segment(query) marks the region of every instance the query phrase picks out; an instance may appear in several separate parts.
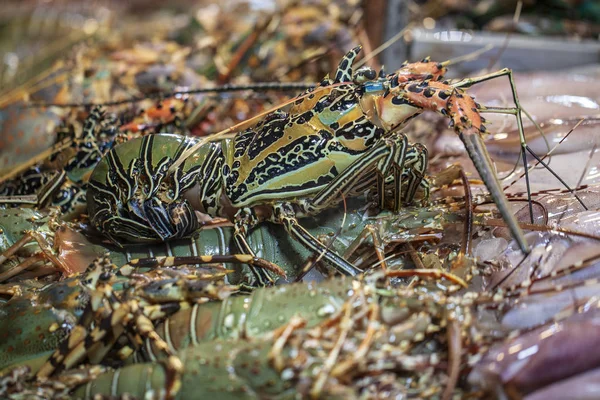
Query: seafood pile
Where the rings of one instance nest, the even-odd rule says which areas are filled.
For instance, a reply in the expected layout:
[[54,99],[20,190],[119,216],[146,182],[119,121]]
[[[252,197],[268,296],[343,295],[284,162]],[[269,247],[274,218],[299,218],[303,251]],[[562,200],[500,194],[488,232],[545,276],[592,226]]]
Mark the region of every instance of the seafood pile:
[[[151,14],[133,30],[103,14],[102,24],[117,24],[88,42],[80,42],[47,72],[33,72],[27,83],[5,88],[1,97],[0,218],[0,397],[11,399],[123,398],[178,399],[214,396],[220,399],[370,398],[594,398],[593,384],[600,365],[595,349],[600,287],[597,271],[599,230],[595,129],[599,122],[583,85],[541,95],[541,86],[520,96],[522,86],[534,81],[505,69],[459,80],[444,80],[452,61],[408,61],[395,71],[386,71],[369,58],[372,47],[362,30],[362,7],[354,0],[328,2],[316,0],[262,8],[251,2],[201,3],[195,13],[179,17]],[[579,174],[561,158],[576,155]],[[230,31],[221,29],[235,15],[243,15]],[[552,115],[542,102],[565,105]]]

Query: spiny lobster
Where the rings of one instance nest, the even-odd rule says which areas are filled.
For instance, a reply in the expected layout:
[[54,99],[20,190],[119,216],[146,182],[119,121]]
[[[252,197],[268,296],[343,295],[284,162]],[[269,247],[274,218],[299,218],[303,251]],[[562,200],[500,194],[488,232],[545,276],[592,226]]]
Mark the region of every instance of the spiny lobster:
[[[325,78],[319,86],[298,97],[288,112],[274,111],[253,127],[237,134],[234,138],[215,143],[172,135],[152,135],[130,141],[114,148],[98,165],[91,176],[88,197],[89,214],[94,227],[117,243],[120,238],[132,241],[163,240],[185,236],[200,226],[195,212],[228,218],[234,222],[236,243],[243,252],[254,255],[246,240],[247,232],[263,220],[283,224],[289,234],[346,274],[355,275],[359,270],[323,245],[298,224],[296,217],[314,214],[338,202],[344,197],[361,194],[376,183],[380,206],[385,207],[386,184],[393,182],[394,209],[398,211],[403,203],[412,203],[419,186],[428,198],[429,186],[424,176],[428,160],[427,149],[421,144],[409,144],[406,136],[397,131],[402,125],[425,110],[435,110],[450,118],[513,235],[524,252],[528,252],[527,244],[494,172],[481,135],[485,130],[477,103],[460,88],[492,77],[466,80],[453,85],[440,82],[445,70],[444,65],[425,60],[404,66],[397,72],[387,76],[369,69],[362,69],[353,74],[352,63],[361,49],[357,46],[343,57],[333,79]],[[259,283],[265,284],[271,279],[264,271],[254,271]]]
[[[0,351],[0,370],[16,364],[29,366],[34,374],[75,323],[85,306],[89,297],[81,285],[82,277],[74,277],[49,284],[39,281],[14,282],[1,285],[0,293],[19,291],[0,308],[0,337],[5,337],[4,351]],[[339,207],[302,222],[313,236],[334,239],[331,248],[350,260],[357,258],[356,265],[365,270],[379,258],[383,266],[392,261],[388,256],[396,251],[396,247],[412,241],[437,241],[443,229],[461,218],[444,204],[422,209],[404,209],[398,214],[383,212],[370,219],[362,208],[352,209],[362,203],[357,199],[350,202],[343,229],[335,235],[345,212]],[[308,302],[298,301],[300,293],[295,294],[292,286],[275,292],[282,300],[261,296],[261,290],[249,297],[235,296],[222,303],[195,305],[191,308],[181,310],[162,325],[169,325],[173,340],[179,342],[188,340],[179,334],[184,326],[225,338],[249,334],[256,335],[262,329],[275,328],[265,321],[270,318],[279,322],[288,320],[284,313],[310,312],[318,298]],[[119,267],[132,263],[136,273],[142,273],[162,260],[170,258],[190,260],[201,254],[231,254],[236,252],[232,242],[233,230],[230,226],[198,230],[192,237],[151,245],[131,244],[120,248],[94,245],[73,234],[72,229],[65,230],[57,240],[66,242],[79,253],[85,248],[85,254],[79,255],[77,261],[58,256],[67,263],[75,262],[81,267],[90,264],[89,258],[99,257],[109,251],[112,262]],[[289,280],[300,279],[303,261],[312,255],[294,240],[280,240],[286,232],[278,225],[263,224],[249,234],[248,241],[256,253],[284,269]],[[14,217],[1,219],[0,226],[4,231],[0,236],[0,250],[5,242],[15,243],[24,230],[51,229],[39,224],[46,220],[42,213],[24,209],[13,208],[5,211],[14,212]],[[386,267],[392,276],[401,271],[405,276],[444,277],[457,287],[465,286],[460,278],[441,269],[419,269],[393,270]],[[251,277],[246,269],[227,274],[228,284],[239,284]],[[278,303],[281,312],[264,311],[259,319],[255,311]],[[213,319],[214,325],[207,325],[207,314],[221,315]],[[195,316],[195,323],[178,323]],[[425,235],[422,230],[425,225],[433,232]],[[22,221],[17,229],[13,221]],[[33,221],[32,216],[38,216],[39,222]],[[189,334],[204,335],[190,330]],[[442,281],[437,281],[438,288],[443,285]],[[28,282],[34,282],[35,286],[30,288]],[[398,232],[403,232],[402,237],[397,237]],[[176,271],[185,276],[185,271]],[[232,320],[240,322],[231,325]]]

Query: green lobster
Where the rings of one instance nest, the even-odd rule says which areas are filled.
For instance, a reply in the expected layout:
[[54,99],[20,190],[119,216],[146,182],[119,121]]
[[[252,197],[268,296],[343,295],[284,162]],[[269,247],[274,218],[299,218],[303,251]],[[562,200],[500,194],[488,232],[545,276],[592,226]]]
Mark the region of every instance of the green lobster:
[[[252,301],[260,301],[260,306],[250,312],[257,317],[256,328],[241,332],[242,337],[196,337],[194,330],[183,342],[177,353],[183,362],[185,372],[180,383],[165,364],[165,358],[159,357],[158,361],[127,366],[96,377],[90,383],[73,394],[75,398],[91,398],[96,394],[116,396],[125,394],[145,398],[188,398],[195,396],[218,395],[222,398],[293,398],[300,392],[304,397],[353,398],[364,389],[358,381],[362,378],[401,371],[408,374],[420,374],[422,369],[439,363],[439,355],[428,350],[424,347],[419,350],[416,344],[427,338],[432,340],[450,325],[454,329],[449,317],[459,326],[450,337],[460,340],[462,334],[467,335],[470,313],[468,308],[472,299],[464,300],[459,296],[453,297],[434,292],[426,293],[416,289],[392,289],[345,277],[332,279],[326,282],[257,289]],[[298,314],[284,305],[293,299],[306,305]],[[403,390],[410,380],[404,381],[400,373],[397,390]],[[286,309],[284,318],[276,319],[282,305]],[[186,331],[188,325],[178,324],[178,331]],[[242,321],[229,321],[231,327]]]
[[[375,244],[369,230],[371,226],[379,240],[386,255],[391,254],[396,244],[425,239],[436,242],[447,224],[460,222],[460,214],[450,212],[444,204],[423,208],[406,208],[399,214],[384,212],[372,216],[357,206],[360,202],[350,202],[347,214],[342,208],[333,208],[333,212],[303,219],[302,223],[312,235],[320,238],[335,251],[356,262],[364,270],[379,261],[373,251]],[[78,276],[30,290],[24,285],[21,295],[14,295],[10,301],[0,307],[0,323],[6,330],[0,330],[0,335],[7,334],[19,342],[19,346],[9,343],[4,346],[4,359],[0,360],[0,370],[15,364],[29,364],[35,373],[40,364],[56,347],[57,339],[50,340],[50,335],[38,336],[57,325],[70,330],[87,302],[87,297],[77,297],[82,291]],[[4,230],[0,237],[4,249],[20,240],[23,230],[47,231],[48,240],[64,241],[68,253],[75,251],[76,259],[61,257],[72,269],[81,268],[73,263],[86,264],[109,251],[113,263],[120,267],[138,259],[149,260],[148,266],[157,258],[172,257],[191,258],[198,255],[228,254],[236,252],[232,227],[226,226],[200,230],[190,237],[150,245],[130,244],[121,248],[89,243],[80,235],[72,236],[72,229],[67,229],[58,237],[51,236],[49,227],[40,224],[48,220],[43,213],[27,209],[12,208],[6,211],[15,217],[5,217],[1,226]],[[243,316],[249,311],[244,307],[246,297],[236,296],[224,301],[222,306],[218,303],[203,305],[201,314],[193,307],[179,312],[164,324],[172,325],[171,332],[176,332],[172,321],[211,314],[220,315],[202,329],[215,332],[207,337],[227,338],[249,333],[255,335],[268,327],[281,322],[279,317],[271,324],[264,324],[255,318],[251,320]],[[310,262],[311,253],[300,244],[284,236],[284,228],[275,224],[262,224],[248,235],[248,242],[256,254],[283,267],[289,280],[297,280],[303,276],[302,261]],[[226,280],[231,284],[245,283],[252,276],[247,268],[237,268],[227,275]],[[261,290],[251,297],[254,311],[264,307],[264,297]],[[254,327],[248,326],[241,331],[242,325],[231,322],[245,320],[247,325],[257,321]],[[281,299],[296,297],[283,289],[279,293]],[[64,337],[65,330],[52,330],[58,339]],[[38,251],[33,248],[23,253],[24,258]],[[22,287],[19,282],[5,284],[11,288]],[[423,272],[408,269],[408,275],[419,275]],[[338,225],[345,214],[345,223],[342,227]],[[423,234],[424,225],[430,233]],[[289,306],[290,311],[301,309]],[[426,276],[437,276],[429,271]],[[70,323],[64,326],[65,317]],[[140,265],[140,271],[147,270]],[[452,275],[444,275],[452,280]],[[181,326],[192,327],[187,323]]]

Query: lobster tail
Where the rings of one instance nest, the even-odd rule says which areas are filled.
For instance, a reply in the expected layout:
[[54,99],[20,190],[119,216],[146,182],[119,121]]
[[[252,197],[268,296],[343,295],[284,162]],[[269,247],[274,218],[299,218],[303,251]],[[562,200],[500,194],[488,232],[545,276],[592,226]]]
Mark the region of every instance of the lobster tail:
[[[181,157],[185,150],[193,146],[195,140],[166,134],[164,135],[150,135],[126,142],[110,150],[107,155],[98,165],[91,176],[88,193],[88,210],[92,224],[102,233],[116,243],[122,240],[133,242],[163,241],[187,236],[200,226],[192,204],[189,199],[184,198],[184,193],[201,181],[210,184],[214,183],[203,174],[207,168],[210,172],[220,167],[219,162],[210,157],[211,152],[197,152],[173,173],[169,173],[169,167]],[[213,197],[218,196],[221,192],[215,191]]]
[[[141,202],[139,209],[143,217],[142,219],[151,229],[155,237],[157,236],[161,241],[180,238],[192,233],[199,228],[199,223],[192,207],[186,199],[180,200],[170,203],[164,203],[160,200],[156,198],[150,198]],[[130,200],[130,208],[132,202]]]

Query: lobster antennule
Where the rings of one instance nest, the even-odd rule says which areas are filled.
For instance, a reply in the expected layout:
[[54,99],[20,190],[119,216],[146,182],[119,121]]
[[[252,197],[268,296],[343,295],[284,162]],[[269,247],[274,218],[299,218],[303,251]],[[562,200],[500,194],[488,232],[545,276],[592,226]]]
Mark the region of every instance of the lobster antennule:
[[480,176],[491,195],[494,202],[511,233],[523,253],[529,254],[530,249],[517,220],[511,211],[506,197],[503,191],[502,187],[495,174],[492,166],[492,162],[486,149],[484,141],[478,132],[470,132],[467,130],[459,133],[459,137],[464,144],[468,154],[475,166]]
[[497,208],[522,252],[529,255],[530,250],[521,228],[516,218],[510,209],[509,204],[501,185],[494,171],[493,164],[481,135],[486,131],[483,118],[479,112],[477,104],[473,98],[459,89],[453,89],[447,101],[447,110],[456,131],[464,144],[468,154],[490,194]]
[[442,82],[432,81],[422,81],[418,82],[409,82],[392,89],[392,94],[397,95],[395,105],[403,107],[407,103],[423,109],[436,111],[450,118],[451,124],[465,145],[468,154],[485,184],[511,233],[521,249],[525,254],[529,254],[529,248],[519,224],[509,207],[507,199],[493,169],[493,164],[484,144],[481,134],[485,132],[484,120],[480,114],[477,104],[474,99],[461,89],[454,87]]

